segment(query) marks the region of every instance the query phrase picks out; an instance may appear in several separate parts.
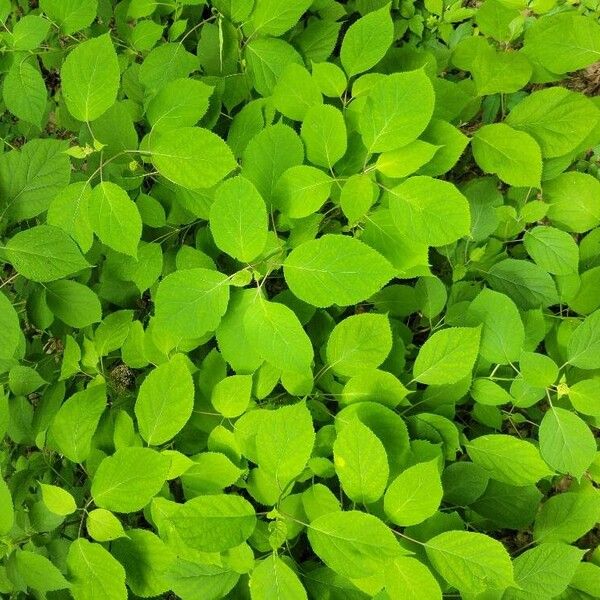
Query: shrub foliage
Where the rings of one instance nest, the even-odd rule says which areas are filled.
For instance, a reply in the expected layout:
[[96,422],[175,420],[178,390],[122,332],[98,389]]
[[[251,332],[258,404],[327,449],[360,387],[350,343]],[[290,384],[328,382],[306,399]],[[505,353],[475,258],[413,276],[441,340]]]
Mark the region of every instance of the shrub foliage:
[[142,598],[289,600],[439,600],[443,595],[468,600],[582,600],[600,597],[598,537],[600,465],[596,428],[600,422],[600,111],[600,30],[597,0],[486,0],[474,3],[409,0],[0,0],[0,66],[4,112],[0,122],[0,424],[0,593],[8,599],[99,600]]

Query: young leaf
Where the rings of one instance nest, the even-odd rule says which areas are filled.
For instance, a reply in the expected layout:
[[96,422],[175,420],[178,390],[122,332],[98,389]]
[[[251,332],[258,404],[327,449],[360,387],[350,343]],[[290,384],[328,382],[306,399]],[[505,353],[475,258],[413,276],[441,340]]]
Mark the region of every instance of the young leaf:
[[66,324],[79,329],[100,321],[102,317],[102,311],[100,302],[96,294],[88,287],[75,281],[65,280],[59,280],[48,283],[46,287],[46,303],[53,314]]
[[43,555],[28,551],[21,550],[17,550],[15,557],[15,565],[19,575],[22,579],[26,586],[43,593],[69,588],[70,584],[52,562]]
[[305,114],[301,129],[301,135],[306,147],[308,160],[315,165],[331,169],[346,153],[347,145],[347,136],[346,125],[342,113],[336,108],[330,105],[325,104],[312,106]]

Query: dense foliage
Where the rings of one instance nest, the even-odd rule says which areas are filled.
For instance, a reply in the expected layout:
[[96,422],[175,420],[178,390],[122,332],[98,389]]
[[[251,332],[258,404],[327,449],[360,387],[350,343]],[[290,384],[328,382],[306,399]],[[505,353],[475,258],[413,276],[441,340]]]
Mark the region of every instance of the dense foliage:
[[600,599],[599,495],[600,355],[600,25],[598,0],[485,0],[481,3],[422,0],[0,0],[0,66],[4,114],[0,120],[0,431],[0,593],[4,599],[120,600],[134,598],[293,600],[438,600],[443,596],[469,600]]

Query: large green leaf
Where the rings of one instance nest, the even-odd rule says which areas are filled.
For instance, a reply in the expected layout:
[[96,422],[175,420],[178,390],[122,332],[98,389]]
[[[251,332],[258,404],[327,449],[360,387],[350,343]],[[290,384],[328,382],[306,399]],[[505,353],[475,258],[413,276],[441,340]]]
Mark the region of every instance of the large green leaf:
[[478,437],[466,444],[467,451],[472,461],[486,470],[490,478],[515,486],[523,486],[536,483],[542,478],[551,474],[552,472],[540,457],[540,452],[532,443],[504,434],[491,434]]
[[541,152],[537,142],[527,133],[514,129],[502,122],[490,125],[485,125],[477,131],[472,140],[472,147],[475,160],[483,172],[495,174],[503,181],[509,185],[523,187],[540,187],[542,167]]
[[159,284],[155,299],[156,319],[170,334],[183,338],[199,337],[216,328],[227,308],[229,297],[229,280],[226,275],[216,271],[203,268],[179,270],[165,277]]
[[232,153],[226,143],[216,134],[206,129],[198,127],[182,127],[157,133],[152,139],[150,147],[150,153],[152,161],[161,175],[167,179],[187,189],[209,188],[216,184],[226,177],[237,165]]
[[350,26],[344,36],[340,52],[341,63],[349,77],[370,69],[382,59],[393,42],[393,35],[394,31],[393,24],[390,14],[389,4],[378,10],[373,11],[361,18]]
[[127,513],[139,511],[158,493],[166,480],[170,465],[170,459],[154,450],[147,448],[131,448],[119,448],[114,454],[103,459],[93,477],[91,491],[92,496],[97,506],[113,511]]
[[75,600],[94,600],[101,598],[108,600],[127,600],[128,594],[125,584],[125,571],[122,565],[100,544],[92,543],[82,537],[71,543],[66,560],[71,584],[70,591]]
[[377,436],[356,417],[346,425],[337,435],[333,447],[335,469],[345,494],[354,502],[368,504],[375,502],[382,496],[388,481],[389,469],[385,448]]
[[81,43],[66,57],[61,69],[61,80],[62,92],[69,112],[77,119],[81,121],[94,121],[113,105],[116,100],[120,82],[120,70],[114,46],[109,34],[105,34]]
[[389,262],[378,253],[358,240],[348,236],[328,234],[316,240],[306,242],[292,251],[284,263],[285,278],[292,292],[300,299],[315,306],[324,307],[336,304],[343,306],[357,303],[369,297],[383,287],[393,275],[393,269]]
[[420,349],[414,364],[413,371],[414,379],[422,383],[442,385],[455,383],[470,375],[479,351],[481,328],[454,327],[438,331],[431,336]]
[[417,139],[426,128],[433,114],[434,102],[434,91],[430,80],[423,69],[401,73],[394,73],[383,78],[374,85],[368,96],[365,107],[360,113],[359,128],[365,146],[370,153],[395,150]]
[[409,178],[389,191],[390,211],[395,225],[403,236],[427,245],[438,246],[449,244],[469,234],[471,221],[468,201],[453,184],[426,176],[417,176]]
[[307,594],[296,573],[291,569],[289,565],[273,553],[272,555],[259,562],[252,572],[250,578],[250,592],[252,600],[302,600],[307,598]]
[[375,516],[358,511],[347,511],[326,514],[312,521],[308,530],[308,538],[314,551],[324,563],[337,573],[345,577],[360,578],[384,573],[389,562],[402,553],[392,531],[380,520]]
[[256,524],[256,517],[254,509],[250,503],[240,496],[229,494],[220,495],[206,495],[195,498],[186,502],[175,512],[172,522],[175,529],[183,541],[191,547],[206,552],[219,552],[237,546],[246,540],[252,533]]
[[168,362],[160,365],[149,374],[141,384],[135,407],[135,413],[141,435],[149,445],[160,445],[174,437],[183,427],[188,420],[192,413],[194,401],[194,386],[187,362],[182,355],[176,355]]
[[464,593],[478,594],[487,590],[502,590],[514,583],[513,568],[509,554],[500,542],[480,533],[457,531],[451,531],[440,534],[429,540],[426,545],[427,556],[438,573],[452,586]]

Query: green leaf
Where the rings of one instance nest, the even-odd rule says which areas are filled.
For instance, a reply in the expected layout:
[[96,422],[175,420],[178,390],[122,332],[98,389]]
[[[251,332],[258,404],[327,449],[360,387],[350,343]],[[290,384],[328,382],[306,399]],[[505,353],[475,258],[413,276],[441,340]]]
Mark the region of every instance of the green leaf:
[[102,311],[100,302],[96,294],[86,286],[78,282],[67,280],[52,281],[46,285],[46,300],[48,307],[56,317],[71,327],[83,328],[102,319]]
[[50,435],[60,452],[70,460],[76,463],[81,463],[87,459],[91,450],[91,442],[101,417],[106,407],[106,393],[105,386],[96,384],[89,387],[85,390],[77,392],[68,398],[60,407],[53,420],[49,430]]
[[89,220],[93,230],[101,241],[112,249],[131,256],[136,257],[142,230],[142,221],[136,205],[121,187],[111,182],[102,182],[93,189],[89,198],[89,206],[88,210]]
[[579,255],[579,248],[571,235],[561,230],[545,226],[538,226],[527,231],[524,237],[524,246],[531,258],[542,268],[550,273],[558,275],[569,275],[578,273]]
[[549,205],[547,216],[552,223],[565,230],[582,233],[600,225],[600,181],[588,174],[574,171],[568,171],[551,180],[544,183],[543,190],[544,199]]
[[542,164],[540,148],[535,140],[528,134],[514,129],[503,123],[498,123],[490,125],[485,125],[476,132],[472,140],[473,157],[483,172],[495,174],[504,182],[512,186],[540,188]]
[[187,362],[182,355],[176,355],[168,362],[160,365],[150,372],[141,384],[135,406],[135,413],[141,436],[150,445],[160,445],[170,440],[182,429],[192,414],[194,402],[194,386]]
[[286,0],[255,0],[254,9],[250,17],[249,23],[245,27],[246,35],[268,35],[276,37],[280,36],[293,27],[298,21],[302,15],[312,4],[311,0],[298,0],[291,3]]
[[89,266],[74,241],[61,229],[47,225],[39,225],[21,231],[14,235],[6,244],[5,253],[8,260],[19,273],[29,280],[40,282],[47,282],[59,279],[75,273]]
[[480,533],[457,531],[449,531],[436,536],[428,541],[425,548],[428,557],[437,572],[452,586],[464,593],[473,594],[478,594],[487,590],[502,590],[514,584],[513,568],[509,555],[500,542]]
[[250,593],[252,600],[303,600],[307,599],[307,594],[298,577],[288,564],[273,554],[257,564],[250,576]]
[[7,109],[18,118],[35,125],[41,128],[46,108],[47,98],[47,93],[44,81],[38,69],[26,62],[18,60],[13,65],[5,76],[3,87],[3,99]]
[[590,129],[600,118],[598,110],[589,99],[581,94],[559,87],[552,87],[535,91],[518,103],[511,111],[506,119],[506,123],[515,129],[526,132],[537,141],[545,158],[558,157],[573,151],[584,141],[589,134]]
[[515,559],[514,566],[515,580],[520,589],[518,590],[509,589],[506,594],[508,600],[533,600],[557,597],[561,595],[566,589],[574,575],[585,551],[560,543],[545,543],[526,551]]
[[416,140],[426,128],[432,117],[434,105],[434,90],[429,78],[422,69],[393,74],[380,79],[371,89],[359,119],[359,130],[368,153],[392,151]]
[[582,69],[595,62],[600,58],[600,25],[595,21],[573,11],[569,11],[546,16],[535,21],[532,27],[528,28],[525,35],[524,52],[534,60],[553,73],[561,74]]
[[243,262],[249,262],[258,256],[263,250],[267,242],[268,224],[267,212],[264,201],[255,187],[250,181],[241,176],[224,181],[216,190],[214,200],[210,209],[210,227],[215,243],[221,250]]
[[69,158],[64,152],[66,145],[63,141],[48,139],[34,139],[24,145],[20,151],[15,150],[0,155],[0,201],[5,218],[11,223],[37,216],[48,208],[55,194],[62,190],[70,182],[71,168]]
[[14,507],[12,497],[9,489],[4,479],[0,476],[0,535],[7,535],[13,527],[14,523]]
[[518,361],[525,341],[525,331],[519,311],[513,301],[505,295],[486,288],[482,290],[470,304],[467,313],[470,323],[474,325],[482,324],[480,354],[485,360],[499,364],[508,364],[513,361]]
[[479,54],[471,67],[478,94],[479,96],[501,93],[513,93],[526,86],[532,74],[532,67],[526,56],[519,52],[501,52],[492,51]]
[[252,377],[249,375],[232,375],[221,380],[213,388],[211,396],[211,402],[215,409],[225,417],[230,418],[234,418],[243,414],[246,410],[249,404],[252,390]]
[[335,107],[327,104],[319,105],[311,106],[305,114],[301,129],[301,135],[305,145],[308,160],[315,165],[331,169],[335,163],[345,155],[347,148],[347,136],[346,125],[342,113]]
[[356,416],[339,431],[334,442],[333,447],[335,470],[345,494],[354,502],[365,504],[370,504],[377,501],[382,496],[388,481],[389,469],[385,448],[377,436],[365,425]]
[[0,359],[8,359],[12,358],[19,344],[21,337],[21,333],[19,319],[18,315],[12,303],[4,293],[0,292]]
[[274,189],[273,203],[277,209],[291,218],[303,218],[317,212],[329,197],[333,181],[328,175],[319,169],[306,165],[299,165],[288,168],[279,178]]
[[209,188],[218,183],[236,168],[237,164],[229,147],[219,136],[209,130],[197,127],[182,127],[157,133],[151,140],[150,151],[152,162],[163,177],[187,189]]
[[349,77],[368,70],[377,64],[385,55],[392,44],[394,31],[392,20],[390,14],[390,5],[388,4],[382,8],[371,12],[358,20],[349,27],[344,36],[340,52],[341,63]]
[[308,71],[302,66],[295,63],[291,63],[286,66],[281,75],[278,79],[273,91],[272,100],[275,107],[281,114],[293,120],[299,121],[303,120],[308,110],[313,106],[322,104],[322,98],[321,93]]
[[90,26],[97,14],[98,6],[97,0],[39,0],[40,7],[48,17],[59,25],[63,34],[70,35]]
[[384,315],[372,313],[365,313],[348,317],[336,325],[329,338],[326,349],[327,361],[330,368],[336,373],[343,376],[352,376],[362,371],[380,366],[387,357],[392,348],[392,336],[388,318]]
[[268,301],[257,295],[246,311],[243,321],[244,329],[249,342],[261,359],[265,360],[276,369],[304,373],[310,368],[314,354],[311,342],[294,312],[284,304]]
[[315,435],[311,415],[303,401],[293,405],[281,407],[276,410],[264,412],[256,434],[256,452],[257,462],[262,470],[272,476],[280,492],[284,492],[289,484],[302,472],[311,454],[315,439]]
[[576,410],[583,414],[593,416],[600,416],[600,380],[596,379],[585,379],[570,386],[568,391],[569,399]]
[[438,466],[438,459],[432,461],[419,463],[404,470],[389,486],[384,496],[384,510],[389,519],[397,525],[406,526],[415,525],[432,516],[439,508],[443,493]]
[[392,531],[380,520],[375,516],[358,511],[347,511],[325,514],[312,521],[308,530],[308,539],[313,550],[326,565],[341,576],[351,578],[361,578],[384,573],[389,562],[402,553]]
[[217,328],[221,319],[227,308],[229,297],[229,280],[227,276],[217,271],[201,268],[194,268],[175,271],[163,279],[159,284],[155,300],[155,313],[157,321],[171,334],[183,338],[190,338],[199,337]]
[[14,23],[13,31],[7,35],[7,41],[18,51],[29,51],[34,50],[40,46],[42,42],[48,35],[50,27],[50,23],[45,19],[40,16],[34,15],[24,15]]
[[125,571],[121,564],[105,549],[99,544],[91,543],[85,539],[80,538],[71,543],[67,557],[67,565],[71,582],[70,592],[75,600],[94,600],[100,598],[104,600],[127,600],[128,594],[125,584]]
[[163,131],[194,126],[202,118],[209,108],[209,100],[213,92],[214,88],[200,81],[183,78],[168,82],[149,102],[146,112],[146,116],[154,131]]
[[542,478],[553,474],[541,458],[538,450],[532,443],[504,434],[492,434],[478,437],[474,439],[466,445],[467,452],[474,463],[486,470],[490,478],[515,486],[523,486],[536,483]]
[[521,373],[525,382],[530,385],[540,388],[547,388],[556,382],[559,374],[559,369],[555,362],[549,357],[545,355],[531,352],[522,352],[519,360]]
[[389,281],[393,274],[393,269],[389,262],[378,253],[358,240],[348,236],[328,234],[316,240],[306,242],[293,250],[284,263],[284,275],[290,290],[300,299],[314,306],[325,307],[335,304],[345,306],[361,302],[379,290]]
[[394,224],[403,235],[423,244],[438,246],[449,244],[469,234],[471,221],[468,201],[452,183],[425,176],[417,176],[409,178],[389,191],[390,209]]
[[428,568],[418,560],[414,558],[401,556],[389,563],[385,573],[385,591],[391,600],[441,600],[442,594],[438,583],[436,579]]
[[420,349],[413,367],[413,378],[421,383],[441,385],[455,383],[470,375],[479,351],[481,328],[454,327],[439,331],[430,336]]
[[406,177],[414,173],[432,160],[439,147],[424,141],[417,139],[404,146],[388,152],[384,152],[379,155],[375,165],[376,169],[388,177],[399,178]]
[[569,492],[556,495],[547,500],[542,506],[536,518],[533,532],[534,540],[538,542],[560,542],[571,543],[580,538],[595,526],[600,518],[600,496],[596,489],[589,489],[578,492]]
[[97,506],[111,511],[129,513],[138,511],[145,507],[159,491],[166,480],[170,464],[170,459],[149,448],[138,448],[130,447],[118,449],[114,454],[103,459],[93,477],[91,489],[91,494]]
[[176,558],[175,552],[168,546],[155,534],[145,529],[130,529],[126,536],[120,537],[111,543],[111,553],[125,568],[127,585],[133,593],[140,597],[156,597],[167,593],[170,588],[166,573]]
[[497,263],[490,268],[487,274],[487,279],[492,288],[507,295],[516,303],[519,308],[528,309],[550,306],[559,302],[555,284],[551,276],[543,269],[534,263],[524,260],[519,260],[508,258]]
[[60,72],[61,78],[62,93],[68,109],[72,116],[81,121],[93,121],[99,117],[115,103],[120,83],[120,71],[117,56],[109,34],[105,34],[95,38],[90,39],[77,45],[64,61]]
[[205,552],[220,552],[239,545],[251,536],[256,524],[256,517],[254,509],[250,503],[242,497],[231,494],[202,495],[188,501],[178,508],[172,518],[172,524],[184,543],[195,549]]
[[126,535],[122,525],[116,516],[106,509],[98,508],[89,512],[86,518],[86,527],[89,535],[95,540],[99,542],[105,542],[113,540]]
[[568,474],[579,480],[596,457],[597,449],[596,442],[593,434],[587,425],[580,417],[569,411],[561,408],[552,407],[545,414],[540,424],[539,431],[540,452],[545,461],[558,472]]
[[586,317],[586,318],[574,331],[569,340],[567,354],[568,358],[568,362],[572,365],[581,369],[595,369],[600,368],[600,309]]
[[42,593],[69,588],[71,585],[49,559],[44,556],[28,551],[18,550],[15,555],[15,564],[20,576],[27,587],[37,590]]
[[55,514],[62,516],[66,516],[73,513],[77,509],[77,505],[72,495],[66,490],[57,486],[45,484],[40,484],[43,502],[49,510]]

